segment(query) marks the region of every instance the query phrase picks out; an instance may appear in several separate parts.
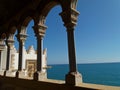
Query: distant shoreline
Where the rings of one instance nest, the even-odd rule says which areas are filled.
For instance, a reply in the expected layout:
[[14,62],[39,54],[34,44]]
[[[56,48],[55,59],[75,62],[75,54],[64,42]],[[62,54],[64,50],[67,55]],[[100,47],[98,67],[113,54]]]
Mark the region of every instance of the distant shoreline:
[[[93,63],[95,62],[89,63],[91,62],[87,63],[77,63],[77,65],[80,64],[115,64],[113,63],[117,64],[115,63],[120,63],[120,62],[101,62]],[[70,65],[68,64],[64,63],[66,64],[60,64],[62,63],[58,64],[60,63],[56,64],[47,64],[50,65]]]

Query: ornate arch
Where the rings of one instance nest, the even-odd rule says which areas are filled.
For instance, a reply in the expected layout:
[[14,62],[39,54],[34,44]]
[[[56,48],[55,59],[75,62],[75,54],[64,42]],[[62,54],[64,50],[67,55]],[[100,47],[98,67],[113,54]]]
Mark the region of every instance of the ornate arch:
[[34,19],[34,15],[35,11],[33,10],[28,10],[22,14],[20,18],[18,23],[18,27],[21,26],[27,26],[29,22],[33,19]]
[[17,24],[18,22],[14,20],[12,21],[11,21],[8,27],[9,33],[15,34],[15,33],[17,29]]
[[0,36],[1,36],[0,39],[5,39],[6,37],[6,33],[2,33]]
[[[37,9],[37,13],[38,11],[39,15],[44,15],[42,16],[46,17],[51,9],[57,5],[60,5],[62,9],[63,9],[63,8],[60,1],[56,0],[50,0],[47,2],[44,0],[42,0],[38,6]],[[41,7],[41,5],[42,5],[42,6]]]

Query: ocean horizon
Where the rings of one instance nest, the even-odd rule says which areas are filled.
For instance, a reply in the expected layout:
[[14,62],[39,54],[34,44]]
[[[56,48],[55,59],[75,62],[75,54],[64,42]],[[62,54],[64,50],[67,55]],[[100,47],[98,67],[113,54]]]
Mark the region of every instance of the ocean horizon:
[[[119,68],[120,70],[120,62],[112,62],[108,63],[93,63],[77,64],[77,66],[78,72],[81,73],[84,84],[85,83],[99,84],[103,85],[116,86],[120,86],[120,73]],[[49,66],[52,66],[52,68],[49,68],[47,71],[49,80],[50,79],[52,79],[65,80],[65,76],[69,71],[69,65],[67,64],[52,64]]]

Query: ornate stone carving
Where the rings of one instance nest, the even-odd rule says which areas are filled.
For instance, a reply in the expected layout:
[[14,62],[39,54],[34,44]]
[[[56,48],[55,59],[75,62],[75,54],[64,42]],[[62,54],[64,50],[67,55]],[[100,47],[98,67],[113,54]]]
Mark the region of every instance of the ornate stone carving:
[[74,27],[76,25],[79,13],[79,12],[74,9],[71,8],[71,9],[67,11],[62,11],[64,12],[60,13],[61,16],[65,26],[68,27]]
[[33,27],[34,30],[37,37],[39,36],[44,37],[47,27],[44,25],[37,25]]
[[5,43],[4,39],[0,39],[0,52],[2,49],[3,51],[5,47]]
[[22,42],[23,45],[27,37],[26,31],[27,33],[27,31],[25,26],[20,26],[22,27],[18,28],[18,34],[16,36],[19,42]]
[[26,26],[21,26],[20,33],[21,34],[25,34],[25,36],[27,31]]
[[44,37],[47,27],[45,25],[45,17],[41,15],[39,18],[35,19],[35,26],[33,26],[34,31],[37,37],[40,37],[38,36],[43,37]]
[[11,47],[10,48],[11,50],[14,45],[14,34],[11,34],[11,32],[7,38],[6,42],[7,46]]
[[76,9],[77,4],[77,0],[71,0],[71,8]]
[[74,9],[71,9],[71,20],[74,24],[75,22],[75,26],[76,25],[78,18],[79,12]]
[[37,24],[42,25],[44,25],[46,20],[45,21],[45,16],[42,16],[42,14],[39,18],[39,23]]

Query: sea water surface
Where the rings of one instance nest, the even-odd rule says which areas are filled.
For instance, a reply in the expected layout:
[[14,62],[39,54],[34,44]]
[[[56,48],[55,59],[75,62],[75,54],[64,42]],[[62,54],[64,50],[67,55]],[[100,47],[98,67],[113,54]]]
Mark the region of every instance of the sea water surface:
[[[96,64],[79,64],[77,65],[78,71],[82,74],[83,82],[88,83],[98,84],[109,85],[116,86],[120,86],[120,63],[100,63]],[[53,67],[49,69],[48,70],[48,78],[52,79],[65,80],[65,76],[68,72],[69,70],[69,66],[66,64],[62,64],[58,65],[49,65]]]

